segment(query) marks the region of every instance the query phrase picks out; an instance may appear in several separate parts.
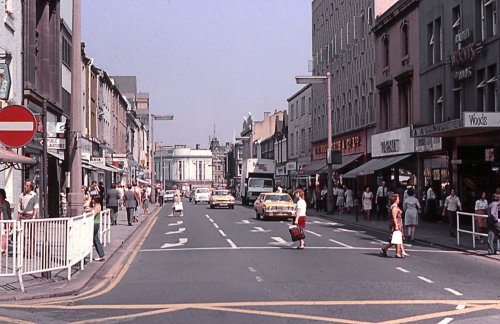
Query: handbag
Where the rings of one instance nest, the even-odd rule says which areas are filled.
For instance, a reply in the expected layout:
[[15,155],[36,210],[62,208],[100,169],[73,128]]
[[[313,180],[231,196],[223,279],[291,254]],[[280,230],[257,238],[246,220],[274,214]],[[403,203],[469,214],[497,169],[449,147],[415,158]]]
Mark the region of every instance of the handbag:
[[301,240],[305,238],[305,234],[303,228],[295,225],[293,225],[289,227],[289,231],[291,236],[292,241],[297,241]]
[[392,233],[391,244],[403,244],[402,236],[402,232],[400,231],[395,231]]
[[183,206],[182,202],[178,202],[174,203],[174,211],[183,211]]

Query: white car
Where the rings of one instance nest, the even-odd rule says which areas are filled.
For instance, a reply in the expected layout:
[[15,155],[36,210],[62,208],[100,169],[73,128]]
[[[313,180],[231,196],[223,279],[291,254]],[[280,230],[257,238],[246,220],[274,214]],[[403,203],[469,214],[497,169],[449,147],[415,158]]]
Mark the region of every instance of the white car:
[[164,202],[170,201],[174,201],[174,196],[175,190],[165,190],[164,197],[163,195]]
[[194,201],[196,205],[199,202],[205,202],[209,203],[210,195],[210,190],[207,188],[198,188],[195,190],[194,197]]

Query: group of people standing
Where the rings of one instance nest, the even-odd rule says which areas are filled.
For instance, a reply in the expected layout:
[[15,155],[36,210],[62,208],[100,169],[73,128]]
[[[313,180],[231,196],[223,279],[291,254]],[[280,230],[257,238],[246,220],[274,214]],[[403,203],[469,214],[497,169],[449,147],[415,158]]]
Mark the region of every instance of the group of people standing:
[[[345,185],[335,183],[333,189],[333,204],[334,202],[333,210],[334,212],[345,213],[350,213],[354,205],[354,192],[350,188]],[[321,189],[318,185],[313,191],[310,201],[312,206],[317,212],[322,211],[327,211],[327,195],[328,193],[327,186],[323,186]]]

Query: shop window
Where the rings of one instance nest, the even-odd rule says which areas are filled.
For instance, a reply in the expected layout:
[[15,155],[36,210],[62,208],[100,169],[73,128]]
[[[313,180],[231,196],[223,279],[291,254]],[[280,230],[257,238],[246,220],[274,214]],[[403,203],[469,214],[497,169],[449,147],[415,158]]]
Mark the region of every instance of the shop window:
[[497,70],[496,65],[492,65],[488,67],[488,80],[486,81],[487,85],[487,96],[488,100],[487,107],[486,106],[488,112],[494,112],[498,111],[497,92]]

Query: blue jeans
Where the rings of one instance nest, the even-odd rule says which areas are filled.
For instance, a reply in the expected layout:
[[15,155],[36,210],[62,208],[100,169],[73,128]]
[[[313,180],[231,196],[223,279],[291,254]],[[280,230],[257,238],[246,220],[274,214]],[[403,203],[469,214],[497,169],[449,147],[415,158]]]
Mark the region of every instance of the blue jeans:
[[497,223],[493,226],[488,226],[488,254],[496,254],[497,250],[497,246],[494,244],[496,243],[495,241],[498,240],[498,236],[496,235],[495,234],[495,228],[497,232],[500,232],[500,223]]
[[100,225],[98,224],[94,224],[94,235],[93,242],[99,256],[100,257],[104,257],[104,250],[99,238],[99,231]]

